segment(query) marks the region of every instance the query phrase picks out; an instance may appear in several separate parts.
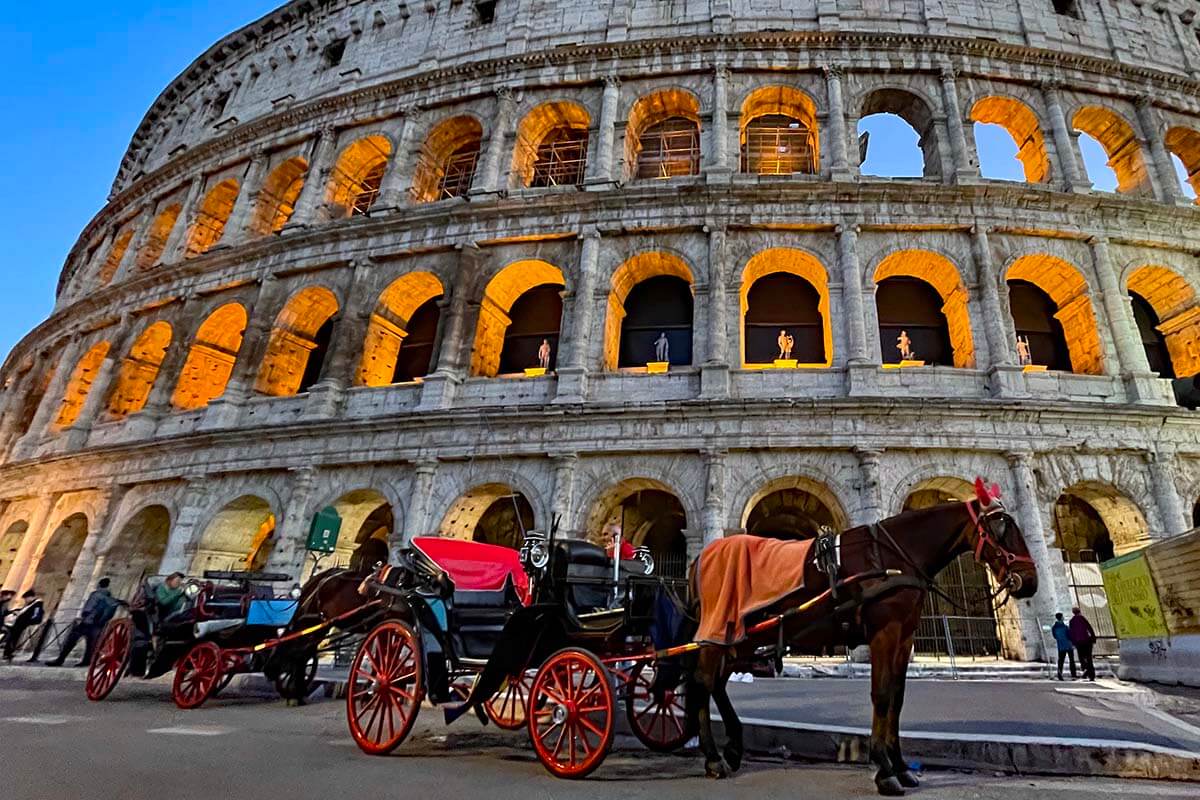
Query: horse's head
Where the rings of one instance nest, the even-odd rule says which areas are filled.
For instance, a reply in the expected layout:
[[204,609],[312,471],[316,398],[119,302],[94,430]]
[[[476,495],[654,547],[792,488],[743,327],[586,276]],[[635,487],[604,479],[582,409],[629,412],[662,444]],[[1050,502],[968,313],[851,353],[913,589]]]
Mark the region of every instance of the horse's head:
[[1000,586],[1014,598],[1022,599],[1034,596],[1038,587],[1037,571],[1019,526],[1000,501],[999,486],[987,487],[981,478],[976,481],[976,499],[966,503],[972,522],[967,531],[967,538],[977,561],[986,565],[992,572]]

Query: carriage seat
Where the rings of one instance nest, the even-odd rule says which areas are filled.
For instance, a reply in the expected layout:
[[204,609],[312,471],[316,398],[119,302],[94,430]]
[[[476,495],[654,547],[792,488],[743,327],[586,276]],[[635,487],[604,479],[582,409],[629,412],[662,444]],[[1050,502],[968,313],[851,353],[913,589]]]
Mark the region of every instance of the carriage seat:
[[562,540],[556,543],[555,577],[565,585],[566,597],[576,614],[584,614],[608,608],[612,598],[611,583],[613,572],[612,563],[605,549],[589,542],[580,540]]

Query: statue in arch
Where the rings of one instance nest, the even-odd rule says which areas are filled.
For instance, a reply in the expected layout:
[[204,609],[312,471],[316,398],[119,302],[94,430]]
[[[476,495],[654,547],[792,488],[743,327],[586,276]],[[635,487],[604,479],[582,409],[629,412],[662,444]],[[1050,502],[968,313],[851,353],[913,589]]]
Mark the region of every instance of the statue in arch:
[[1029,366],[1032,362],[1029,342],[1027,337],[1023,337],[1017,336],[1016,345],[1019,363],[1022,366]]
[[538,366],[543,369],[548,369],[549,367],[551,355],[551,346],[547,339],[543,339],[538,351]]
[[779,349],[779,354],[778,358],[781,360],[791,360],[792,356],[792,351],[794,347],[794,337],[785,330],[787,329],[781,329],[777,342]]
[[669,362],[669,341],[665,332],[661,332],[659,337],[655,342],[655,360],[658,362]]
[[902,330],[897,340],[897,346],[902,360],[907,361],[916,360],[916,355],[913,351],[911,345],[911,340],[906,330]]

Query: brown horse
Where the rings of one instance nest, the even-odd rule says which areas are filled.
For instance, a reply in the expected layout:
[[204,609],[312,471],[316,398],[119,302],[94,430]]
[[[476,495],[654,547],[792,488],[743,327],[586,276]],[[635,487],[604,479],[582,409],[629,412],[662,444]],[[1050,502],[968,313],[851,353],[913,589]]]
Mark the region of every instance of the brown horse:
[[[737,665],[748,660],[758,648],[783,642],[791,653],[821,654],[827,647],[870,645],[873,713],[870,759],[878,768],[874,779],[880,794],[897,796],[920,784],[901,754],[899,724],[913,639],[931,580],[961,554],[973,552],[977,560],[989,567],[1001,589],[1017,599],[1034,595],[1039,579],[1018,526],[998,502],[998,489],[987,490],[977,481],[978,499],[904,513],[875,525],[854,528],[841,534],[839,580],[863,573],[890,571],[891,576],[842,585],[834,597],[829,591],[830,580],[811,553],[804,571],[804,588],[784,598],[757,618],[778,614],[815,600],[813,607],[783,620],[782,638],[778,627],[750,636],[733,646],[705,644],[689,672],[687,698],[689,719],[698,731],[708,777],[723,778],[740,767],[744,753],[742,727],[726,691],[727,681]],[[718,751],[711,728],[710,699],[716,702],[729,740],[722,756]],[[699,611],[699,601],[693,596],[693,611]]]

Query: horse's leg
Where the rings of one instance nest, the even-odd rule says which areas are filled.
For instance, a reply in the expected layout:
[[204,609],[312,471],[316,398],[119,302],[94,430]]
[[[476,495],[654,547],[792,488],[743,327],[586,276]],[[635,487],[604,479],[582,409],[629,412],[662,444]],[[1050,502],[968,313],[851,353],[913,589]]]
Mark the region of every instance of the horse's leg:
[[730,675],[723,670],[723,674],[718,675],[713,689],[713,698],[721,715],[727,737],[727,742],[724,752],[724,759],[732,772],[737,772],[742,765],[745,751],[743,726],[732,704],[727,692],[727,685]]
[[898,648],[895,655],[893,698],[889,709],[887,751],[895,774],[901,785],[907,788],[917,788],[920,784],[918,778],[910,769],[902,753],[899,733],[901,716],[905,695],[907,671],[912,651],[912,645],[916,624],[919,620],[919,615],[913,625],[906,625]]
[[870,640],[873,714],[870,744],[870,759],[878,768],[874,778],[879,794],[887,796],[903,796],[904,789],[894,772],[887,748],[891,708],[895,693],[895,677],[896,651],[900,637],[900,623],[890,622],[876,631]]
[[695,668],[691,675],[687,695],[688,718],[696,720],[701,750],[705,758],[706,777],[721,779],[729,776],[729,769],[719,752],[713,735],[710,702],[718,673],[722,671],[724,659],[717,648],[705,647],[700,651]]

